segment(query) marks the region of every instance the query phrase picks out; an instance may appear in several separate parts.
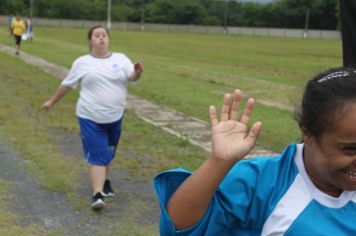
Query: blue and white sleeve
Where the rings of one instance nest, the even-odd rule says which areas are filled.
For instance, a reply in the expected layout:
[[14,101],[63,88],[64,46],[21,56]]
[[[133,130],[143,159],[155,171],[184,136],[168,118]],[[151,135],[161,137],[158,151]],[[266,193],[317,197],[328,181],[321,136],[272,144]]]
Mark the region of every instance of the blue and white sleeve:
[[222,232],[227,229],[229,225],[233,224],[233,220],[230,215],[226,213],[226,210],[222,207],[221,200],[219,196],[219,190],[214,196],[212,202],[209,207],[207,211],[197,224],[185,229],[181,230],[176,230],[166,210],[166,206],[168,203],[171,197],[176,190],[191,174],[191,173],[183,169],[176,169],[163,172],[155,177],[154,181],[154,185],[161,209],[160,226],[160,234],[166,236],[171,236],[175,235],[179,236],[188,235],[192,236],[209,235],[213,235],[217,232]]

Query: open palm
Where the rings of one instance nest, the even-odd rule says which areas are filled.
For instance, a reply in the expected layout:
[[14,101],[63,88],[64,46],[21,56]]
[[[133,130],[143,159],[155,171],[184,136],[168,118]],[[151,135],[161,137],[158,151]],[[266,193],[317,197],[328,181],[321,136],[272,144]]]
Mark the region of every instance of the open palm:
[[222,160],[235,162],[244,158],[254,147],[262,126],[262,122],[257,122],[253,124],[250,130],[248,130],[248,123],[252,113],[255,102],[254,99],[249,99],[241,116],[238,119],[238,109],[240,104],[241,96],[240,90],[235,90],[234,95],[226,94],[224,97],[224,103],[221,110],[221,119],[218,121],[215,107],[211,106],[210,109],[210,116],[212,127],[212,149],[214,157]]

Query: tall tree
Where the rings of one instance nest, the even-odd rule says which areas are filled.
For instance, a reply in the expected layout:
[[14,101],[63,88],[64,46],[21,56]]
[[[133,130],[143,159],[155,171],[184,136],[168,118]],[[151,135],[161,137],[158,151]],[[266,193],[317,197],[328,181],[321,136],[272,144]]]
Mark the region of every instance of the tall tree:
[[198,24],[204,22],[204,19],[207,15],[206,9],[200,4],[198,0],[187,0],[173,1],[161,0],[157,0],[147,5],[147,22],[162,23],[187,24]]
[[22,15],[27,15],[28,13],[28,3],[26,6],[26,2],[23,0],[1,0],[0,9],[0,14],[10,15],[14,15],[18,13]]

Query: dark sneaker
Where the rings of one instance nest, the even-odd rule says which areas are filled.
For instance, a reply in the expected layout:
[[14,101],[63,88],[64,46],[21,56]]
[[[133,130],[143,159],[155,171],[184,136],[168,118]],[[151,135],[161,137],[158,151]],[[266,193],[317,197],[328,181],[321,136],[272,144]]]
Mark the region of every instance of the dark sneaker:
[[92,201],[91,208],[94,210],[100,210],[105,206],[104,197],[102,194],[103,193],[98,192],[96,193],[92,196]]
[[113,197],[115,195],[113,190],[111,186],[110,180],[108,179],[106,180],[105,180],[103,188],[103,196],[108,197]]

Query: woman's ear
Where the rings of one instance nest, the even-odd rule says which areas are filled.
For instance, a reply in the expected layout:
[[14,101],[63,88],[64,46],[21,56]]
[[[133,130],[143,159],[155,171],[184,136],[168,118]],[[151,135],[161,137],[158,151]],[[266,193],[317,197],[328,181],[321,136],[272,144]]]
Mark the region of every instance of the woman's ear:
[[302,138],[305,144],[306,143],[312,141],[312,136],[310,132],[301,124],[299,124],[300,129],[302,134]]

